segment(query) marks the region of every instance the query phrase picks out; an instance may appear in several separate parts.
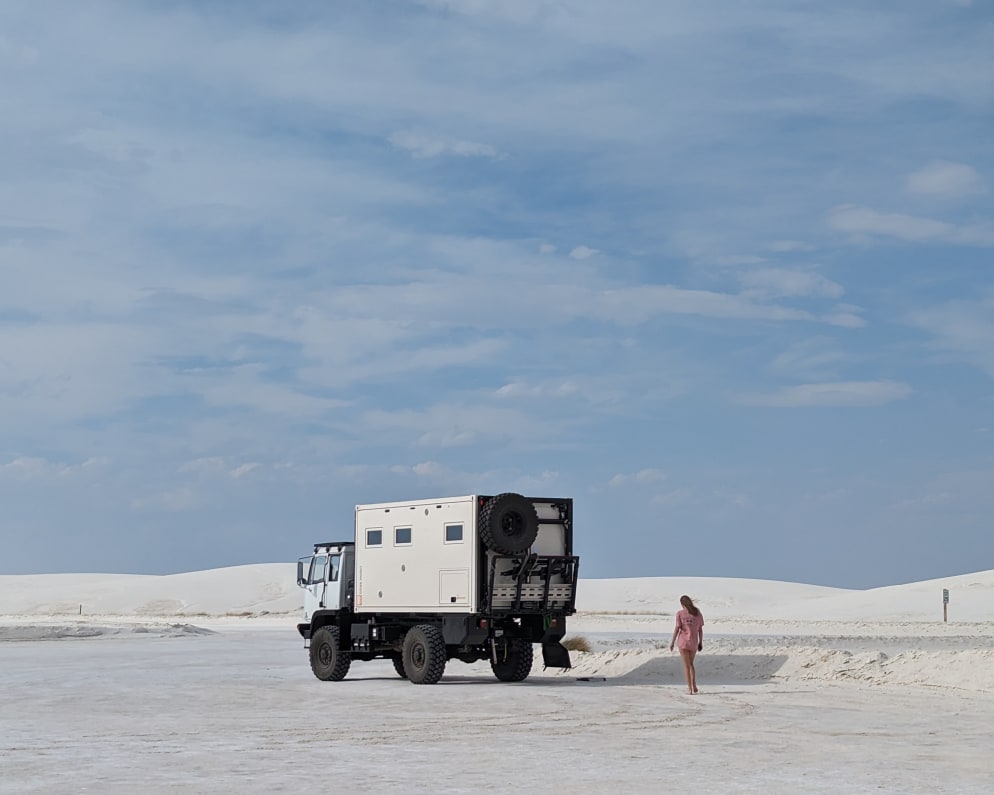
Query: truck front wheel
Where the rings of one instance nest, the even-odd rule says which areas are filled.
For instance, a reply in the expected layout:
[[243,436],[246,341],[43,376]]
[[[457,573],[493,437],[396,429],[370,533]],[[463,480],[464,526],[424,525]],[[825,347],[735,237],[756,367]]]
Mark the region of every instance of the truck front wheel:
[[528,640],[517,638],[511,638],[498,645],[496,659],[491,658],[491,667],[496,677],[500,680],[506,682],[519,682],[526,679],[530,673],[533,663],[533,646]]
[[442,677],[447,659],[445,642],[440,629],[433,625],[424,624],[415,626],[408,631],[404,639],[402,665],[408,679],[412,684],[436,684]]
[[340,647],[340,635],[338,627],[332,626],[323,626],[312,634],[310,646],[310,665],[315,676],[319,679],[325,681],[339,681],[345,678],[350,668],[351,658],[347,652],[343,652]]

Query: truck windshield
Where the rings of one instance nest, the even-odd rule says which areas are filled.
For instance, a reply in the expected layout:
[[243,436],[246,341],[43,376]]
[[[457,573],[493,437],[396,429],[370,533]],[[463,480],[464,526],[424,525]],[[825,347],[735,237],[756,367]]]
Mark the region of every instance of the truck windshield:
[[308,577],[308,584],[314,584],[327,581],[332,582],[338,582],[341,556],[340,554],[326,555],[328,554],[320,554],[313,557],[310,570]]
[[312,560],[311,566],[308,578],[308,583],[311,584],[325,582],[325,572],[328,561],[328,555],[315,555]]

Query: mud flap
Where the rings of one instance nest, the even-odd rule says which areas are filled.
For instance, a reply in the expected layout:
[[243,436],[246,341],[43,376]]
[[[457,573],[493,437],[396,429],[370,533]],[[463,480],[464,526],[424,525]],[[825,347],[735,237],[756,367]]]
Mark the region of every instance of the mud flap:
[[562,646],[558,639],[543,639],[542,646],[542,650],[544,667],[561,668],[567,670],[571,669],[571,662],[568,650]]

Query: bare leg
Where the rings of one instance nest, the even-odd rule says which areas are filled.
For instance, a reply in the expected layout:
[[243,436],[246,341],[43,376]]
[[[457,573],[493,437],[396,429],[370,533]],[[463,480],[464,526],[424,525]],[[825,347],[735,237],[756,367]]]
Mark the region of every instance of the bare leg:
[[684,667],[684,671],[689,693],[694,695],[698,692],[696,684],[696,673],[694,665],[694,659],[696,655],[696,650],[689,650],[681,649],[680,652]]

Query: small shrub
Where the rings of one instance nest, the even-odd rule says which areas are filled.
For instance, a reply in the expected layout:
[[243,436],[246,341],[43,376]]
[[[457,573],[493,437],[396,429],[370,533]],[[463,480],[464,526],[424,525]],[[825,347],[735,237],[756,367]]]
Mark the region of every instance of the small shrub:
[[579,635],[575,636],[567,637],[561,641],[561,645],[569,651],[587,652],[591,652],[591,646],[588,640],[584,636]]

